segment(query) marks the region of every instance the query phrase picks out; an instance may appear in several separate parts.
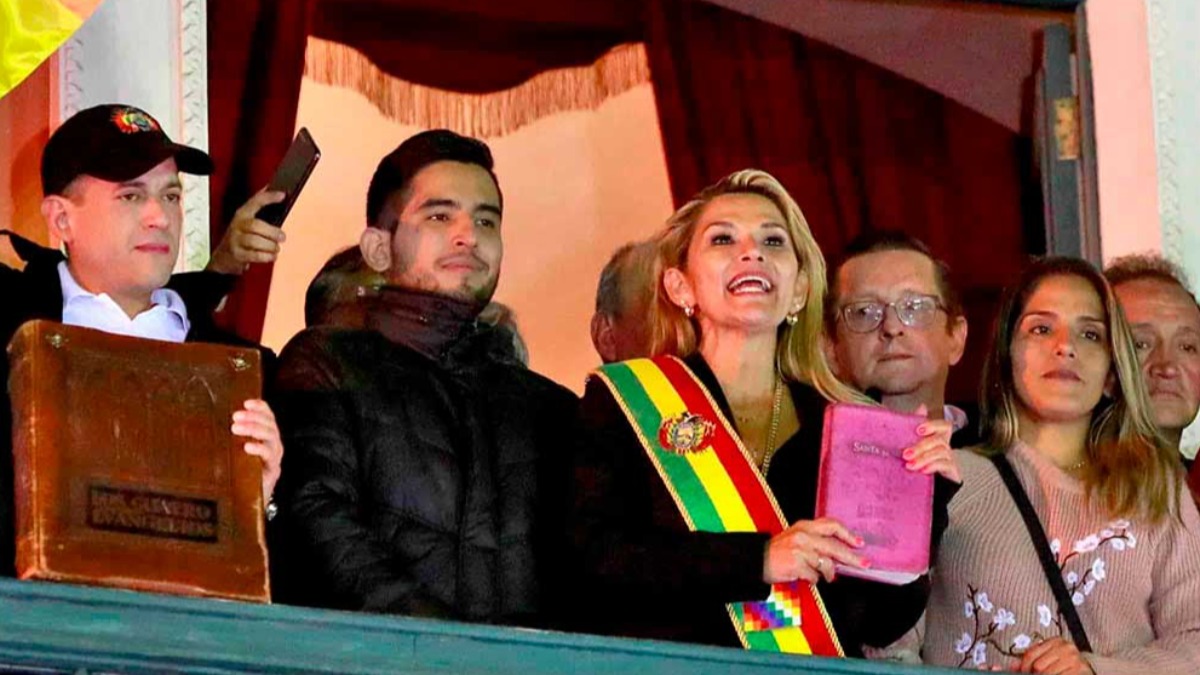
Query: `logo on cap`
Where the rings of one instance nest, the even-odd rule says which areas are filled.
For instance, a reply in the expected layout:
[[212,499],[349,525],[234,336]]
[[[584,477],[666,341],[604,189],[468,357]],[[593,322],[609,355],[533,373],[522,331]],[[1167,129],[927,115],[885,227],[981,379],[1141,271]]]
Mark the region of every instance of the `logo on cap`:
[[143,111],[133,108],[122,108],[114,111],[112,118],[113,123],[124,133],[129,134],[151,131],[160,131],[160,127],[156,121]]

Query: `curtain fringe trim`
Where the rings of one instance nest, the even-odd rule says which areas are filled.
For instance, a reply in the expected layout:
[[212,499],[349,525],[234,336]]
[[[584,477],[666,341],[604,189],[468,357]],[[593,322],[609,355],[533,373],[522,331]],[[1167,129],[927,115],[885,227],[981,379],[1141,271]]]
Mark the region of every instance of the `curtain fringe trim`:
[[619,44],[590,65],[546,71],[513,88],[489,94],[464,94],[411,83],[384,72],[362,53],[345,44],[309,37],[305,56],[305,75],[318,83],[351,89],[362,94],[386,116],[401,124],[426,128],[447,128],[466,135],[487,138],[503,136],[545,116],[568,111],[593,110],[606,100],[651,80],[645,48],[641,43]]

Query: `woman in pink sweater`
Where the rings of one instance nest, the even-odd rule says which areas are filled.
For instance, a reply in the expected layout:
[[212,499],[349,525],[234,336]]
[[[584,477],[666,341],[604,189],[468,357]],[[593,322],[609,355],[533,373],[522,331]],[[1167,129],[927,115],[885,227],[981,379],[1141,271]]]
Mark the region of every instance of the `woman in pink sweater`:
[[[998,316],[994,345],[984,373],[981,400],[985,446],[960,454],[964,486],[949,505],[950,524],[942,540],[927,617],[923,657],[930,664],[1041,673],[1200,673],[1200,516],[1187,494],[1180,465],[1152,422],[1130,333],[1108,283],[1084,261],[1051,258],[1035,262],[1009,292]],[[989,455],[1002,455],[1011,465],[1045,533],[1048,565],[1060,576],[1092,648],[1082,653],[1058,603],[1016,502]]]

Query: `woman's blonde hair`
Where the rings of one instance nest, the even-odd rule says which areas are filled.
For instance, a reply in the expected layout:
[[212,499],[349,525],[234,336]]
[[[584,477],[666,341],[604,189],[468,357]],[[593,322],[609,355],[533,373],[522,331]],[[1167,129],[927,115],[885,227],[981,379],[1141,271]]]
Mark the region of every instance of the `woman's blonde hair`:
[[803,213],[781,184],[772,176],[760,170],[747,169],[732,174],[703,190],[668,219],[666,227],[659,235],[652,278],[656,286],[650,336],[652,354],[671,354],[682,357],[690,355],[698,349],[698,336],[695,323],[668,297],[663,285],[664,272],[670,268],[686,269],[688,249],[702,213],[712,200],[726,194],[754,194],[770,200],[782,214],[802,273],[808,276],[808,288],[804,306],[795,324],[781,323],[776,353],[777,368],[784,379],[809,384],[830,401],[865,401],[863,397],[834,376],[822,350],[823,304],[826,293],[826,268],[824,258],[811,233]]
[[1106,394],[1094,408],[1085,450],[1087,459],[1085,478],[1090,498],[1098,498],[1111,517],[1143,515],[1154,522],[1179,511],[1179,498],[1183,476],[1177,452],[1158,431],[1151,413],[1131,332],[1111,286],[1091,264],[1077,258],[1049,257],[1034,261],[1007,291],[996,320],[993,342],[982,376],[980,400],[985,455],[1007,451],[1019,440],[1018,397],[1013,373],[1012,342],[1020,319],[1031,296],[1047,277],[1074,276],[1090,283],[1104,307],[1114,386],[1111,396]]

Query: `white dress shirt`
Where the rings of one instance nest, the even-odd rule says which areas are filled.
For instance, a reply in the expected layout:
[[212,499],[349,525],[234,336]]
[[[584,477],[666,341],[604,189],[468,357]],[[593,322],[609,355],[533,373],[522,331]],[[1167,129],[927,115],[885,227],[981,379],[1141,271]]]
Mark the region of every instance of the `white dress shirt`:
[[151,296],[152,306],[131,319],[107,293],[94,294],[81,287],[73,277],[65,261],[58,264],[63,297],[63,324],[92,328],[110,333],[179,343],[184,341],[190,329],[186,308],[180,295],[175,291],[164,288],[154,291]]

